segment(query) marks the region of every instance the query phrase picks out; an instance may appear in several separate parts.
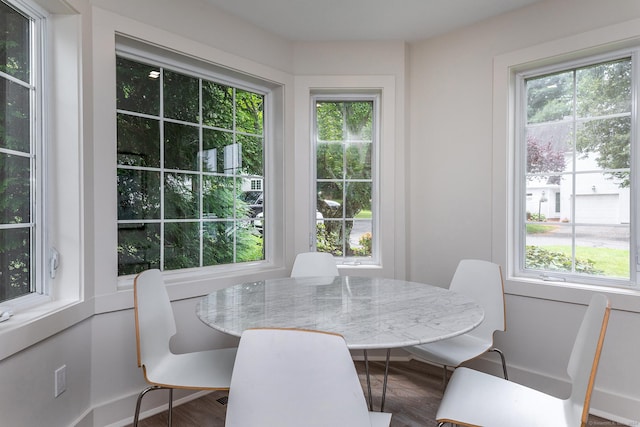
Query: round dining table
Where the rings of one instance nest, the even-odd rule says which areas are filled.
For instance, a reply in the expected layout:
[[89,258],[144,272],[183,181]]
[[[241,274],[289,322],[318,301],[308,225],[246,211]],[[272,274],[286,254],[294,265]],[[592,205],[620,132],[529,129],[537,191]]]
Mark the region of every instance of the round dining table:
[[[442,340],[466,333],[480,324],[484,317],[484,310],[470,297],[444,288],[410,281],[373,277],[347,276],[329,277],[292,277],[264,280],[240,284],[217,290],[203,297],[196,306],[196,314],[204,323],[221,332],[240,337],[244,330],[252,328],[295,328],[330,332],[342,335],[351,350],[365,350],[365,360],[368,369],[366,350],[377,349],[387,349],[387,359],[382,408],[384,403],[390,349],[410,346]],[[371,404],[370,386],[368,382],[370,408]]]

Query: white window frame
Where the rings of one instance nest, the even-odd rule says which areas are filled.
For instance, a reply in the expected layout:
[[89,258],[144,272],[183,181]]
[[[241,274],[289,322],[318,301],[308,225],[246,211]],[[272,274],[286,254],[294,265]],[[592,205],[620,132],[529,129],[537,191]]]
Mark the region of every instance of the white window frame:
[[[40,189],[40,208],[41,244],[38,249],[40,282],[35,293],[0,304],[5,309],[11,310],[14,314],[9,321],[0,323],[0,361],[92,315],[93,303],[86,302],[84,248],[85,226],[83,204],[85,190],[83,177],[84,165],[82,139],[83,134],[82,119],[83,106],[81,49],[82,43],[82,17],[71,6],[36,0],[13,0],[44,20],[39,37],[42,48],[39,79],[43,92],[38,111],[41,122],[40,131],[44,137],[41,158],[37,177],[46,185]],[[55,278],[50,277],[51,255],[59,253]]]
[[[636,249],[639,245],[637,231],[635,202],[631,203],[630,217],[632,221],[630,229],[630,280],[594,276],[578,275],[560,271],[543,271],[525,270],[524,265],[525,229],[524,225],[526,221],[524,203],[524,194],[528,189],[524,178],[526,173],[526,152],[524,145],[525,114],[527,107],[527,100],[525,86],[526,79],[537,76],[571,70],[625,58],[630,58],[632,65],[632,99],[637,99],[639,81],[638,76],[638,54],[640,50],[640,46],[630,50],[615,50],[609,53],[589,56],[575,60],[555,61],[554,64],[519,71],[515,76],[516,87],[515,114],[515,169],[514,183],[516,206],[514,214],[514,221],[513,238],[518,258],[514,275],[520,277],[538,279],[545,281],[563,281],[604,286],[640,288],[637,282],[636,260]],[[631,176],[636,178],[632,183],[631,196],[633,200],[638,200],[637,195],[639,191],[636,167],[638,163],[636,159],[640,147],[637,130],[639,125],[636,102],[632,102],[631,118],[632,122],[631,147]]]
[[[243,73],[181,53],[162,48],[121,34],[117,34],[115,48],[116,54],[125,58],[162,66],[197,77],[216,81],[231,86],[259,93],[264,95],[264,136],[265,142],[263,156],[264,166],[263,191],[270,198],[264,205],[264,240],[265,260],[163,271],[164,279],[170,284],[186,283],[200,280],[212,274],[233,275],[272,269],[281,257],[279,254],[282,250],[282,238],[281,225],[273,213],[281,209],[281,201],[284,197],[278,183],[282,172],[277,172],[276,145],[276,130],[279,113],[276,104],[281,102],[274,90],[277,86],[266,80]],[[117,286],[119,290],[131,288],[135,275],[117,276]]]
[[[343,255],[336,258],[338,263],[344,265],[380,265],[379,222],[379,178],[380,174],[379,169],[380,131],[380,93],[375,91],[370,92],[352,91],[324,93],[321,91],[312,93],[311,100],[312,145],[310,160],[310,171],[312,171],[312,187],[309,194],[317,194],[317,129],[316,110],[315,106],[318,101],[349,102],[356,102],[361,101],[373,103],[372,131],[372,158],[371,165],[372,199],[371,205],[372,211],[372,219],[371,228],[373,237],[371,258]],[[311,233],[310,238],[310,250],[316,250],[317,237],[316,230],[317,219],[316,214],[318,209],[316,197],[311,197],[312,204],[309,217]],[[344,224],[344,213],[341,218]]]
[[503,269],[506,293],[520,296],[582,304],[587,304],[595,291],[608,296],[614,309],[640,312],[640,291],[634,288],[625,288],[559,281],[543,281],[539,279],[517,276],[517,248],[513,234],[517,201],[514,185],[515,167],[515,106],[516,76],[519,72],[555,63],[561,58],[570,61],[630,48],[640,45],[640,19],[616,24],[536,45],[497,55],[493,62],[493,98],[492,200],[492,260],[502,265]]
[[48,240],[45,226],[48,216],[48,210],[46,206],[46,189],[48,185],[46,178],[48,166],[47,162],[48,156],[45,148],[47,144],[45,140],[47,121],[47,115],[45,111],[45,38],[47,19],[48,14],[36,4],[23,0],[6,0],[7,4],[22,13],[30,22],[30,82],[26,84],[20,80],[8,77],[13,82],[29,89],[30,93],[31,140],[30,144],[31,176],[30,202],[32,235],[30,259],[31,263],[30,284],[31,289],[30,293],[4,302],[0,302],[0,306],[9,307],[11,311],[19,311],[50,300],[49,294],[51,289],[50,274],[46,261],[48,257]]

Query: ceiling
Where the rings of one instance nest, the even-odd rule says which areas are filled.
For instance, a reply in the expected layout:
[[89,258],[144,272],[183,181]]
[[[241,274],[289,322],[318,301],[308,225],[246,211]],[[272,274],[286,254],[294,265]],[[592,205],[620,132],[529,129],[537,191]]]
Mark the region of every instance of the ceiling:
[[268,31],[294,41],[338,41],[361,40],[399,40],[412,41],[424,39],[453,30],[457,28],[537,2],[542,0],[205,0],[225,11]]

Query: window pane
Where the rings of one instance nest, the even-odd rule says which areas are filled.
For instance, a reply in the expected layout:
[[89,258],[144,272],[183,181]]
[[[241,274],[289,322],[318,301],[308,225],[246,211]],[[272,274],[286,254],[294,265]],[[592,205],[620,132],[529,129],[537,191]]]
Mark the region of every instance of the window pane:
[[236,90],[236,112],[237,116],[236,123],[236,131],[259,135],[263,135],[263,97],[257,94],[241,90]]
[[116,87],[117,109],[159,116],[160,80],[159,67],[151,66],[128,60],[121,57],[117,57],[116,68]]
[[16,83],[0,78],[0,148],[5,148],[25,152],[30,152],[31,136],[31,131],[30,94],[29,89]]
[[247,175],[263,176],[263,140],[261,137],[257,137],[242,135],[238,135],[237,140],[240,145],[242,150],[241,161],[242,168],[241,169],[241,173]]
[[164,217],[168,219],[194,219],[199,218],[199,188],[200,180],[198,176],[194,174],[166,173],[164,183],[165,187],[164,192],[164,199],[165,203],[164,210]]
[[30,277],[32,265],[31,264],[31,229],[26,227],[25,228],[9,229],[0,229],[0,270],[2,273],[0,276],[0,301],[3,301],[25,295],[31,292]]
[[263,243],[261,234],[254,227],[253,221],[239,221],[236,231],[237,233],[237,262],[247,262],[260,260],[264,258]]
[[203,129],[203,151],[202,155],[203,171],[208,172],[214,172],[223,173],[225,169],[224,164],[225,147],[233,145],[233,133],[217,130]]
[[339,220],[322,219],[324,220],[317,220],[316,227],[316,250],[319,252],[327,252],[339,257],[344,255],[344,221]]
[[30,82],[30,20],[14,9],[0,1],[0,20],[3,24],[0,34],[0,58],[4,58],[0,63],[0,71],[8,74],[26,83]]
[[172,123],[165,123],[164,128],[164,133],[165,141],[164,148],[165,154],[164,158],[165,168],[172,169],[194,171],[199,170],[198,160],[199,146],[199,131],[197,127]]
[[[581,124],[578,129],[577,136],[577,150],[579,154],[578,162],[576,162],[576,170],[588,170],[592,168],[615,170],[616,169],[628,169],[630,165],[631,120],[630,116],[591,120]],[[622,185],[629,186],[629,181]]]
[[594,117],[629,112],[631,111],[631,61],[625,60],[596,65],[577,70],[576,75],[578,117]]
[[203,217],[207,219],[217,218],[222,219],[233,219],[234,215],[234,207],[236,200],[235,191],[234,178],[221,176],[203,176]]
[[160,224],[138,223],[127,223],[118,225],[118,271],[122,274],[136,274],[148,269],[160,268]]
[[346,145],[346,179],[371,179],[371,165],[372,143],[351,143]]
[[31,189],[30,158],[0,153],[0,188],[0,224],[6,224],[27,223],[31,222]]
[[171,71],[165,70],[164,75],[164,117],[190,122],[198,123],[199,119],[199,79]]
[[346,197],[345,210],[345,216],[348,218],[353,218],[362,213],[367,212],[367,215],[371,215],[372,203],[372,183],[368,182],[348,182],[345,188]]
[[117,183],[118,191],[118,219],[123,220],[160,219],[160,176],[159,172],[129,169],[118,169]]
[[368,211],[368,214],[359,215],[358,218],[363,218],[352,221],[352,229],[350,235],[350,245],[353,255],[363,257],[371,257],[372,253],[372,237],[373,233],[372,228],[372,221],[364,218],[371,218],[371,211]]
[[535,78],[527,80],[526,86],[527,94],[527,123],[540,123],[564,120],[564,117],[573,117],[573,103],[574,83],[573,72],[569,71]]
[[332,143],[320,142],[317,144],[316,161],[316,171],[317,179],[342,179],[344,171],[343,152],[343,143]]
[[164,258],[164,270],[171,270],[196,267],[200,267],[200,240],[199,223],[195,222],[165,223]]
[[627,58],[606,63],[601,63],[525,80],[527,100],[525,136],[526,146],[526,163],[523,220],[526,231],[524,245],[524,268],[538,271],[630,280],[631,214],[631,60]]
[[212,82],[208,81],[203,81],[203,125],[232,130],[234,121],[233,106],[233,88]]
[[232,263],[234,260],[234,225],[233,221],[224,221],[220,222],[207,222],[204,224],[203,261],[203,265],[215,265]]
[[117,119],[117,138],[118,164],[122,165],[159,168],[160,164],[160,132],[158,120],[144,118],[122,114],[118,114]]

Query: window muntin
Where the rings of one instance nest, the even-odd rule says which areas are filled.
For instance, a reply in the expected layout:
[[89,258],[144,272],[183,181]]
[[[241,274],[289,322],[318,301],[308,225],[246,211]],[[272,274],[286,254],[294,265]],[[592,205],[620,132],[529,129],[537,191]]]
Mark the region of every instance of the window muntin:
[[252,191],[252,181],[264,177],[264,94],[193,74],[117,56],[118,188],[118,275],[134,274],[148,268],[171,270],[264,260],[263,218],[255,220],[255,212],[246,201],[245,193]]
[[42,123],[42,116],[37,110],[41,104],[42,89],[40,83],[39,57],[41,50],[38,36],[43,17],[33,15],[20,4],[3,1],[0,4],[0,21],[4,30],[0,33],[0,133],[0,223],[0,302],[44,291],[41,249],[43,245],[42,220],[42,164],[41,158],[42,146],[40,127]]
[[316,213],[314,217],[315,225],[315,242],[316,250],[331,253],[337,257],[349,258],[349,262],[368,263],[376,262],[378,257],[376,252],[374,226],[376,220],[375,195],[375,172],[377,104],[377,97],[327,97],[319,96],[314,98],[314,125]]
[[518,217],[522,236],[519,241],[521,274],[569,280],[573,277],[596,283],[629,283],[636,280],[632,253],[631,200],[633,196],[631,152],[634,145],[633,76],[633,58],[627,57],[595,61],[587,64],[544,73],[521,75],[519,97],[521,124],[519,134],[521,208]]

